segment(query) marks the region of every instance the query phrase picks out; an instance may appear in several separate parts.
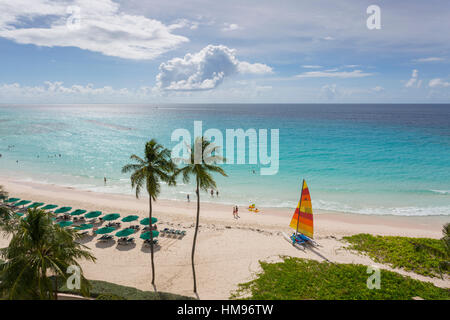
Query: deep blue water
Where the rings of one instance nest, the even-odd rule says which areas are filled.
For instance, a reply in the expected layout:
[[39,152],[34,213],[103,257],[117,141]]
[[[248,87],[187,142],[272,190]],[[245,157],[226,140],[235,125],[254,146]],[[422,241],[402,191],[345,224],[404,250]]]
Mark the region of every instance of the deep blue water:
[[[171,141],[171,133],[178,128],[185,128],[193,134],[194,121],[202,121],[203,129],[217,128],[226,136],[226,129],[269,129],[269,142],[271,129],[279,129],[279,172],[275,175],[259,175],[261,164],[224,165],[228,178],[217,177],[220,194],[219,199],[204,198],[209,201],[247,205],[250,201],[262,206],[295,207],[298,201],[301,179],[306,179],[311,192],[314,208],[369,214],[430,215],[450,215],[450,105],[317,105],[277,105],[273,104],[245,105],[50,105],[26,106],[4,105],[0,108],[0,175],[14,175],[18,178],[78,187],[97,191],[131,193],[128,177],[120,171],[132,153],[142,155],[145,142],[153,137],[170,149],[177,144]],[[193,194],[193,186],[180,184],[177,188],[163,188],[162,199],[185,199],[187,193]],[[103,176],[108,178],[107,186],[103,185]]]

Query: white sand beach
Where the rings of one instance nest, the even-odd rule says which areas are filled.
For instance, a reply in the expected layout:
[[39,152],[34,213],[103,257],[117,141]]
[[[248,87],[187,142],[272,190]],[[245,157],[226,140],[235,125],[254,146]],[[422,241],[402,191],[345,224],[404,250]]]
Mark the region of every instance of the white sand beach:
[[[444,216],[413,217],[391,216],[368,216],[315,210],[315,238],[321,247],[315,249],[297,250],[282,237],[281,232],[290,232],[288,225],[293,213],[292,209],[262,208],[259,213],[252,213],[242,206],[239,211],[240,219],[233,219],[232,206],[209,203],[201,203],[201,216],[196,255],[196,267],[200,299],[227,299],[238,284],[251,280],[259,269],[259,261],[276,261],[282,255],[345,263],[357,263],[380,266],[386,269],[391,268],[373,262],[370,258],[345,250],[345,244],[339,240],[342,236],[363,233],[404,236],[440,238],[442,225],[450,219]],[[159,200],[155,203],[153,215],[158,218],[158,230],[168,227],[187,231],[187,235],[182,239],[160,236],[159,241],[160,245],[155,253],[156,277],[156,290],[192,296],[192,274],[190,258],[196,210],[196,200],[191,196],[191,202]],[[11,195],[25,199],[39,201],[89,210],[99,210],[105,213],[119,212],[122,216],[136,214],[143,218],[148,216],[148,197],[138,199],[130,195],[97,193],[53,185],[17,181],[7,177],[0,177],[0,182]],[[151,274],[149,249],[143,246],[143,240],[136,234],[136,246],[118,246],[116,242],[98,243],[95,237],[88,237],[82,242],[90,248],[97,259],[96,263],[82,262],[83,269],[88,279],[102,280],[145,290],[153,290],[150,281]],[[450,279],[429,278],[400,270],[395,271],[420,280],[433,282],[437,286],[450,287]],[[9,240],[0,236],[0,247],[7,246]],[[205,200],[210,197],[206,194],[202,194]]]

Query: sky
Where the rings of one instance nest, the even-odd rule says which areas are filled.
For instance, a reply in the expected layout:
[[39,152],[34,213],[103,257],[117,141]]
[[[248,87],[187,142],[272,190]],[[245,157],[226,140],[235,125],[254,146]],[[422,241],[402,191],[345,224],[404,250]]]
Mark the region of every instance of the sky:
[[[229,0],[225,1],[187,0],[144,1],[138,0],[0,0],[0,103],[277,103],[450,103],[450,2],[446,0],[381,0],[377,1],[355,0]],[[367,10],[375,4],[380,11]],[[379,21],[379,28],[372,28]]]

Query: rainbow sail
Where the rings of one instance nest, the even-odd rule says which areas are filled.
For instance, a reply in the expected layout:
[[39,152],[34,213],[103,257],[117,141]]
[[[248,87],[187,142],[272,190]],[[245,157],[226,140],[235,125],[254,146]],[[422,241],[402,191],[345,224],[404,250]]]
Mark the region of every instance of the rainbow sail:
[[299,232],[307,236],[308,237],[313,238],[313,214],[310,194],[305,180],[303,180],[302,190],[300,199],[297,207],[290,223],[290,227]]

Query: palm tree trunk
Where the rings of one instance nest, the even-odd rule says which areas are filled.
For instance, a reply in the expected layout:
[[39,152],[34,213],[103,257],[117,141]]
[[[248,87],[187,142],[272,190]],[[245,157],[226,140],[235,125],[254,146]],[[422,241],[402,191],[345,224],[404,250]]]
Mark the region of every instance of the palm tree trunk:
[[196,189],[197,199],[197,210],[196,221],[194,237],[193,242],[191,259],[192,263],[193,278],[194,286],[194,290],[193,288],[194,293],[197,293],[196,277],[195,270],[194,259],[196,243],[197,236],[199,225],[200,204],[199,186],[199,182],[197,178],[197,185]]
[[150,241],[151,257],[152,277],[152,282],[151,282],[154,287],[155,284],[155,276],[154,257],[154,249],[153,242],[152,223],[152,199],[150,193],[149,196],[149,216],[150,236]]

